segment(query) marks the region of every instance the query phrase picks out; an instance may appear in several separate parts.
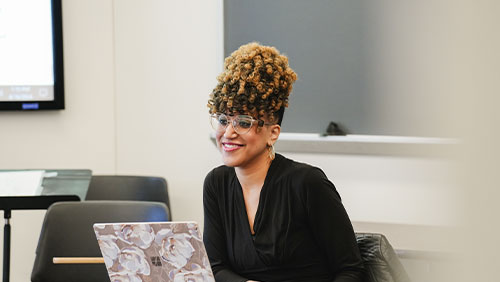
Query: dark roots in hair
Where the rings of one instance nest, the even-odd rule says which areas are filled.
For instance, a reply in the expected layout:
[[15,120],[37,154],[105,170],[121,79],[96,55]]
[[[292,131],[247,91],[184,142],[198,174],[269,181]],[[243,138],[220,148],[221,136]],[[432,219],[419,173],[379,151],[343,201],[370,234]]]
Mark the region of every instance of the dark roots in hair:
[[297,78],[296,73],[288,66],[288,58],[280,53],[276,48],[272,47],[259,45],[258,43],[253,42],[242,46],[225,59],[224,70],[217,78],[218,84],[211,93],[208,104],[210,114],[217,113],[248,114],[260,119],[267,117],[273,122],[281,123],[280,117],[278,117],[279,112],[283,113],[284,107],[288,107],[288,97]]

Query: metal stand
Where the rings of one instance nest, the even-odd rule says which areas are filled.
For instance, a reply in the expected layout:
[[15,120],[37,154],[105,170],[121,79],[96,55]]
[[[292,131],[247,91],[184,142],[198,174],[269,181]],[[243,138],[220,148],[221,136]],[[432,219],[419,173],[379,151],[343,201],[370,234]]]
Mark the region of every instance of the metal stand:
[[11,214],[11,210],[7,208],[4,212],[5,223],[4,230],[4,242],[3,263],[3,282],[9,282],[10,266],[10,261],[11,229],[10,222]]
[[[31,210],[46,209],[53,203],[61,201],[78,201],[85,198],[91,178],[91,171],[87,169],[68,170],[62,169],[60,170],[45,170],[45,174],[53,174],[53,176],[44,176],[42,184],[43,190],[38,194],[30,196],[18,196],[14,195],[10,196],[4,195],[0,195],[0,210],[4,210],[5,226],[4,224],[3,269],[3,282],[9,282],[10,278],[11,242],[11,229],[10,222],[12,210]],[[0,170],[0,173],[17,171],[19,170]]]

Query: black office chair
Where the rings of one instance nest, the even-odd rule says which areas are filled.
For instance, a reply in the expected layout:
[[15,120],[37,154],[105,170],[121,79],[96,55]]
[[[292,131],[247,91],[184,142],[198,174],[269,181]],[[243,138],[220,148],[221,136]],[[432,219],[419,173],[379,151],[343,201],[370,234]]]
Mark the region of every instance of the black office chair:
[[375,233],[356,233],[356,237],[357,241],[365,267],[366,272],[365,277],[365,282],[410,282],[410,279],[394,250],[384,235]]
[[169,209],[170,218],[172,218],[171,208],[169,200],[167,181],[163,177],[140,176],[114,175],[93,175],[91,179],[85,200],[121,200],[144,201],[153,201],[165,203]]
[[44,220],[37,248],[35,261],[30,281],[37,282],[95,282],[110,281],[104,264],[53,264],[53,257],[102,257],[93,228],[93,223],[120,222],[153,222],[169,220],[168,210],[165,204],[156,202],[124,201],[85,201],[81,202],[61,202],[51,205],[47,211]]

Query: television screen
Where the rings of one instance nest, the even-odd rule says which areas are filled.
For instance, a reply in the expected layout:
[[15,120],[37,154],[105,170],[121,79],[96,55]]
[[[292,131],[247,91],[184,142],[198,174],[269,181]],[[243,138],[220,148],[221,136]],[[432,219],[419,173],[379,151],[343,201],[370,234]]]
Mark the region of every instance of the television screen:
[[64,109],[63,59],[62,38],[62,21],[61,0],[8,0],[0,2],[0,110],[29,110]]

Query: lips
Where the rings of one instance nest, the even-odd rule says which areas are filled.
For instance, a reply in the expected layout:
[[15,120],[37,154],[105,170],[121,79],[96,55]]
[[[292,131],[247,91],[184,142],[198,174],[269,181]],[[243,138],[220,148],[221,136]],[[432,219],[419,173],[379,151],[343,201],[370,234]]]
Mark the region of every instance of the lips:
[[227,152],[233,151],[238,149],[244,146],[244,145],[233,143],[227,142],[223,142],[222,145],[223,150]]

